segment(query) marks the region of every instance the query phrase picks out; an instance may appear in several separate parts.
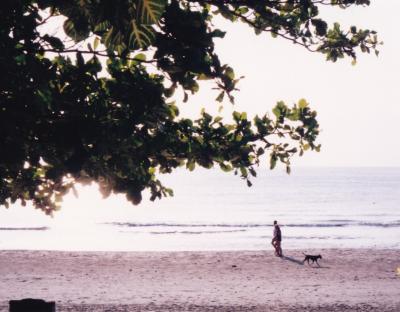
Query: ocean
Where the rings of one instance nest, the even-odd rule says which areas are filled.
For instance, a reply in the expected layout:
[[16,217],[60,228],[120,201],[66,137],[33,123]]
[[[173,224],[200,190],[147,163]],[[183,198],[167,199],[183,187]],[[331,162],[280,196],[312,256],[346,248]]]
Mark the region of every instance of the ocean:
[[253,186],[249,188],[239,176],[214,170],[197,169],[193,172],[182,170],[162,177],[163,182],[174,189],[175,197],[150,202],[146,199],[138,206],[133,206],[125,201],[122,195],[102,199],[95,186],[79,187],[79,198],[68,195],[61,210],[51,218],[32,208],[15,206],[8,209],[0,206],[0,249],[118,251],[249,250],[271,250],[272,223],[276,219],[281,226],[283,249],[362,248],[389,248],[400,249],[400,168],[294,168],[289,176],[281,168],[273,171],[259,168],[257,178],[252,179]]

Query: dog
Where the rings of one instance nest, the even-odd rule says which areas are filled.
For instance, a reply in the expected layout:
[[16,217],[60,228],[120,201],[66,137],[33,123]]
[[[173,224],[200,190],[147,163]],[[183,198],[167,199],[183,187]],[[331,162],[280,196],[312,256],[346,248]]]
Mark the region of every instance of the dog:
[[318,259],[322,259],[322,256],[320,255],[308,255],[303,253],[305,257],[303,261],[303,264],[306,260],[309,265],[311,259],[312,263],[316,262],[318,266],[320,266],[318,262]]

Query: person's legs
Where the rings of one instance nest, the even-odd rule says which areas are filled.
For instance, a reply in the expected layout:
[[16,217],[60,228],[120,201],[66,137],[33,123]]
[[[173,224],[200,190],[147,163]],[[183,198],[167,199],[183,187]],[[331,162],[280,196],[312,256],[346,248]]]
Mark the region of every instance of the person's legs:
[[276,247],[276,252],[279,257],[282,257],[283,256],[282,251],[281,245],[281,241],[276,241],[276,245],[275,249]]
[[280,242],[276,240],[273,240],[272,243],[273,247],[274,245],[275,252],[275,256],[280,256],[280,251],[279,253],[280,247]]

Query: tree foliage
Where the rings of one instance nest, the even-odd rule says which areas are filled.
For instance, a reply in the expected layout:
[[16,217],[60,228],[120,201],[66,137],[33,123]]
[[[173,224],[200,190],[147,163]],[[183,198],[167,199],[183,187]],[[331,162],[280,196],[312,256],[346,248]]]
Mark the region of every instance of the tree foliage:
[[[208,168],[219,166],[222,170],[236,172],[251,185],[249,177],[256,175],[255,167],[259,164],[261,155],[267,152],[272,169],[279,160],[290,169],[290,156],[308,149],[320,149],[315,143],[319,130],[316,114],[303,99],[291,107],[282,102],[276,104],[272,115],[257,116],[251,121],[245,113],[235,112],[231,123],[224,123],[221,117],[202,113],[199,119],[180,118],[177,104],[173,100],[175,90],[183,90],[186,98],[199,90],[199,80],[213,80],[220,92],[215,101],[222,102],[224,97],[234,102],[233,93],[239,80],[230,66],[222,63],[214,50],[214,39],[224,37],[225,32],[215,27],[212,21],[215,16],[246,24],[258,34],[266,33],[292,41],[311,51],[324,53],[330,62],[348,55],[355,60],[357,48],[364,52],[376,51],[377,39],[374,31],[358,29],[354,26],[344,31],[337,23],[331,26],[319,17],[319,7],[325,5],[345,8],[355,5],[369,5],[369,0],[86,0],[6,0],[1,3],[0,41],[0,205],[6,206],[20,199],[23,204],[29,200],[38,208],[50,214],[57,209],[62,198],[76,183],[97,182],[104,196],[114,193],[125,193],[130,201],[136,204],[141,201],[143,189],[150,189],[152,200],[173,194],[171,190],[163,186],[157,178],[158,174],[167,173],[182,165],[192,171],[196,165]],[[58,16],[64,16],[63,29],[68,38],[64,38],[54,31],[42,30]]]

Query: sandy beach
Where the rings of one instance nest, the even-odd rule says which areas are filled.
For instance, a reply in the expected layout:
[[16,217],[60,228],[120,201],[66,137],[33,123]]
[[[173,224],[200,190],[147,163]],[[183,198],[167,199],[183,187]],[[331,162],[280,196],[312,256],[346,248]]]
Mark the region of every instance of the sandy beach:
[[395,273],[400,264],[400,250],[328,249],[307,252],[321,254],[320,266],[304,264],[302,250],[288,250],[283,259],[275,257],[271,251],[215,252],[69,252],[47,251],[0,251],[0,311],[8,311],[8,299],[39,298],[57,302],[57,311],[276,311],[400,311],[400,276]]

